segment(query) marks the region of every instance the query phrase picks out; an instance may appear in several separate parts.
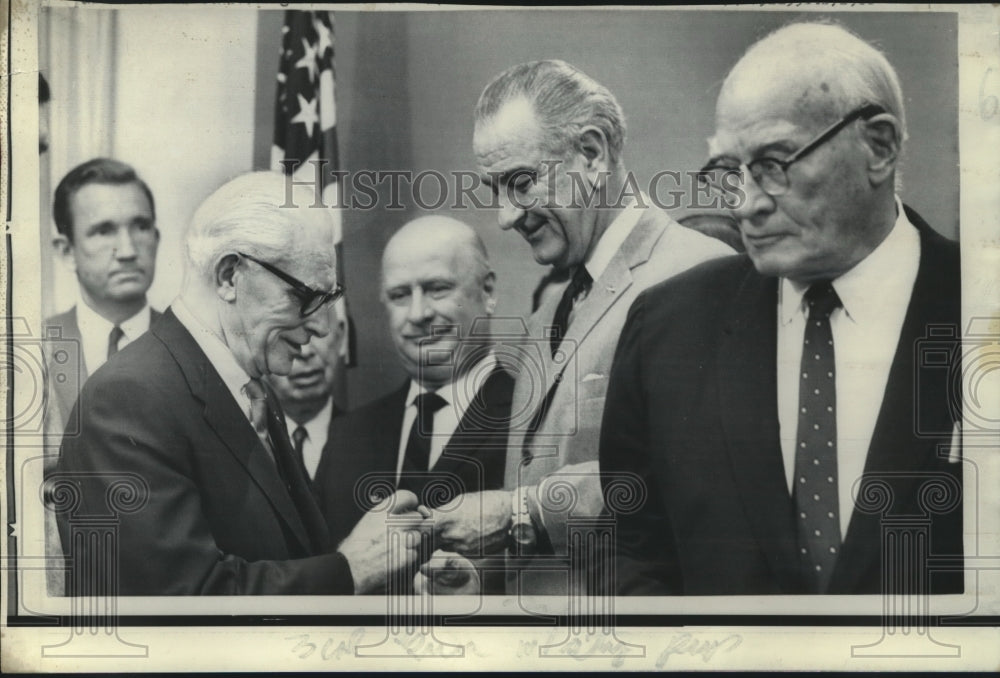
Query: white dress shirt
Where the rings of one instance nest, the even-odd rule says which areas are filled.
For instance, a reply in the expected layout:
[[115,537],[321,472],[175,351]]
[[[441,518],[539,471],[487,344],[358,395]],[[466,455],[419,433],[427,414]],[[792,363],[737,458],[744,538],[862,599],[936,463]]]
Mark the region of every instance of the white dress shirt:
[[[633,199],[625,199],[626,206],[612,222],[601,236],[590,256],[584,265],[592,281],[597,281],[607,268],[610,262],[634,228],[642,215],[642,207]],[[568,325],[572,323],[575,311],[589,294],[589,290],[583,290],[574,298],[568,319]]]
[[[908,220],[897,198],[897,219],[890,233],[867,257],[831,282],[843,305],[831,314],[830,321],[834,344],[837,434],[838,501],[841,537],[845,537],[853,507],[853,485],[861,477],[919,266],[920,240],[918,231]],[[779,286],[777,342],[777,393],[781,448],[788,491],[792,494],[800,380],[799,374],[807,312],[803,297],[807,287],[782,278]]]
[[[80,330],[83,356],[88,374],[92,374],[107,361],[109,342],[109,336],[115,325],[89,307],[81,297],[76,304],[77,322]],[[136,314],[119,324],[123,334],[118,343],[118,349],[120,350],[146,332],[149,328],[151,320],[151,311],[148,303]]]
[[[439,409],[434,415],[429,464],[429,468],[433,468],[457,428],[469,405],[483,384],[474,382],[478,379],[485,380],[499,364],[494,354],[490,353],[455,381],[438,389],[436,393],[444,399],[447,405]],[[417,415],[416,400],[417,395],[431,391],[411,380],[404,412],[397,457],[396,478],[398,482],[401,473],[410,432]]]
[[310,479],[314,479],[320,460],[323,448],[326,443],[333,411],[333,403],[332,398],[328,398],[324,407],[316,416],[303,424],[298,424],[286,412],[285,422],[294,448],[294,432],[300,425],[306,430],[306,436],[303,440],[303,460]]

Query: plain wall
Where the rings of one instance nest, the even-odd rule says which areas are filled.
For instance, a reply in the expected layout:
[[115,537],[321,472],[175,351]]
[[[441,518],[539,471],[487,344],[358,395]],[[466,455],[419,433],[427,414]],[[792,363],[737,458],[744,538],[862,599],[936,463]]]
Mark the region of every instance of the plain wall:
[[[820,13],[769,12],[589,10],[585,11],[528,11],[334,12],[338,127],[342,169],[475,171],[472,149],[472,110],[484,85],[496,74],[514,63],[543,58],[564,58],[609,87],[618,97],[628,121],[625,163],[644,185],[659,170],[696,170],[705,161],[705,140],[713,130],[715,98],[727,71],[749,45],[780,25],[801,18],[822,18]],[[903,198],[944,234],[958,238],[957,21],[952,13],[836,13],[836,20],[881,48],[898,70],[906,98],[911,140],[902,159]],[[397,365],[377,296],[380,250],[393,230],[421,212],[410,203],[405,210],[346,210],[343,216],[345,277],[357,335],[357,366],[349,370],[349,396],[353,407],[395,387],[404,376]],[[498,275],[499,315],[528,315],[531,291],[545,270],[533,261],[528,245],[515,233],[499,231],[494,210],[469,210],[451,213],[473,225],[484,239]],[[282,12],[261,12],[258,30],[258,132],[254,155],[258,167],[266,166],[272,132],[274,85]]]
[[[49,7],[54,20],[69,21],[75,12],[111,14],[112,88],[109,110],[93,113],[95,94],[78,87],[61,86],[68,74],[50,72],[61,65],[42,63],[53,86],[51,108],[69,109],[71,125],[52,127],[49,157],[60,159],[42,181],[42,255],[48,264],[56,257],[50,239],[55,230],[51,215],[52,194],[60,179],[76,165],[99,155],[108,155],[132,165],[154,193],[158,229],[161,234],[155,278],[148,295],[151,306],[163,310],[180,291],[183,273],[183,235],[198,204],[227,179],[251,169],[258,117],[253,104],[257,81],[255,62],[257,18],[255,9],[224,7],[200,7],[196,13],[185,7],[154,6],[117,9]],[[43,313],[47,315],[67,309],[77,301],[77,280],[70,270],[57,260],[50,273],[43,269]],[[70,37],[79,41],[75,57],[83,67],[102,68],[91,42],[71,32]],[[100,133],[83,136],[77,131],[97,125]],[[93,31],[89,22],[82,22],[78,31]],[[107,116],[107,128],[99,126]]]
[[255,123],[253,100],[257,80],[252,57],[256,48],[256,24],[253,10],[228,7],[201,7],[195,16],[183,7],[128,8],[119,12],[115,112],[118,123],[113,140],[113,156],[134,166],[154,192],[161,238],[155,279],[148,296],[153,307],[164,309],[180,291],[183,274],[183,237],[194,211],[207,196],[228,179],[251,169]]

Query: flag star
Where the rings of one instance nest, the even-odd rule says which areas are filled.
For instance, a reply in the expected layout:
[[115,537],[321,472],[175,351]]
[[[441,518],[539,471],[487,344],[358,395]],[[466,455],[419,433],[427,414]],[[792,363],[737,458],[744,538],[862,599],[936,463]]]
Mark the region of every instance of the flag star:
[[301,59],[295,63],[296,68],[304,68],[308,71],[310,81],[314,81],[317,76],[317,53],[313,45],[303,38],[302,40],[304,53]]
[[299,105],[299,113],[289,121],[292,123],[303,123],[310,137],[314,134],[316,123],[318,122],[317,103],[317,99],[307,100],[300,94],[297,94]]
[[317,51],[319,55],[325,54],[326,49],[332,47],[332,37],[330,29],[317,17],[313,21],[313,25],[319,37],[318,42]]

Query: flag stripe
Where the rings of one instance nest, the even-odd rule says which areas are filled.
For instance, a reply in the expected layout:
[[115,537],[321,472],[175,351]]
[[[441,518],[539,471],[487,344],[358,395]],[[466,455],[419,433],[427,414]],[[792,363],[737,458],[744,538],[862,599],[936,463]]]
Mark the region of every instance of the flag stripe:
[[[285,10],[275,104],[275,124],[271,160],[272,169],[288,173],[289,167],[281,161],[293,160],[296,179],[313,180],[316,167],[305,162],[311,159],[319,160],[322,170],[319,185],[323,192],[324,204],[332,205],[337,203],[327,201],[330,194],[336,194],[335,177],[330,174],[339,168],[335,102],[334,29],[332,12],[327,11]],[[355,346],[353,325],[346,300],[337,306],[348,328],[342,347],[342,355],[347,365],[353,365]],[[339,212],[333,215],[337,224],[335,246],[337,280],[347,289],[343,271],[342,232]],[[338,379],[337,389],[345,389],[344,379]]]

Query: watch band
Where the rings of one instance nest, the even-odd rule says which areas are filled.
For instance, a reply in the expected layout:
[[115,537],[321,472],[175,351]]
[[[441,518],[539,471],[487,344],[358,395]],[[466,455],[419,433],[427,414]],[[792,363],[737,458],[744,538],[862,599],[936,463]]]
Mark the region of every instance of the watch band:
[[521,555],[530,555],[536,551],[537,543],[537,532],[528,509],[527,488],[519,487],[512,492],[511,507],[512,513],[511,526],[508,532],[508,546],[513,553]]

